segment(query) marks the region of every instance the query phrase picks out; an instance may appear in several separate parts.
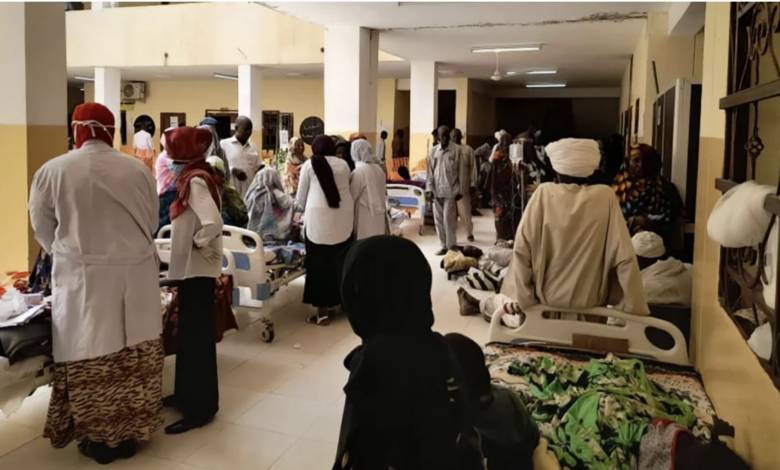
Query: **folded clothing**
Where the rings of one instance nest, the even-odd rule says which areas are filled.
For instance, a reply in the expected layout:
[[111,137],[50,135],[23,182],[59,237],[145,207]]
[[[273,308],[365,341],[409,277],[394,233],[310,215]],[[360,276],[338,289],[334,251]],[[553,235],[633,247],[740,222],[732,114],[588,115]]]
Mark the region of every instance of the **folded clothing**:
[[464,254],[458,251],[450,250],[445,254],[441,264],[442,269],[449,273],[461,271],[465,271],[471,268],[476,267],[478,263],[477,259],[464,256]]
[[501,246],[494,246],[489,248],[485,252],[485,257],[491,261],[503,267],[508,267],[512,258],[513,250],[509,248]]

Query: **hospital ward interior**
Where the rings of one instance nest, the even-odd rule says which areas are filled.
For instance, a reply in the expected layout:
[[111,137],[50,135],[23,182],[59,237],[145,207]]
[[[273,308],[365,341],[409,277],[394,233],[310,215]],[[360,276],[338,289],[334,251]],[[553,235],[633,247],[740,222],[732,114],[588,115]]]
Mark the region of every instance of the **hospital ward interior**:
[[3,145],[0,196],[0,470],[379,470],[780,470],[780,358],[776,295],[780,274],[780,40],[780,2],[340,2],[0,2],[0,141]]

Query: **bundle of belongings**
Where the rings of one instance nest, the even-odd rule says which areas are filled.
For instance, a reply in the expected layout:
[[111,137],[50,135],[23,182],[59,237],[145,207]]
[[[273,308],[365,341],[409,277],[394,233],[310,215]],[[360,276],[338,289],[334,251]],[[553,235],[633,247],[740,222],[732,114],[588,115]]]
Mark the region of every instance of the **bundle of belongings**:
[[478,260],[482,255],[482,250],[473,246],[465,246],[463,247],[456,247],[445,254],[441,262],[440,267],[447,272],[449,277],[466,274],[470,268],[475,268],[478,264]]
[[[764,204],[767,196],[775,194],[777,188],[767,185],[761,185],[753,181],[748,181],[734,187],[722,195],[711,213],[707,223],[708,234],[711,239],[726,248],[736,248],[753,247],[758,253],[760,244],[764,244],[764,269],[761,277],[763,300],[770,309],[775,309],[776,300],[778,237],[778,222],[765,208]],[[734,313],[735,319],[749,336],[748,345],[760,357],[768,361],[772,354],[772,328],[765,315],[758,306]]]
[[51,363],[52,344],[51,311],[49,300],[51,293],[50,285],[52,261],[50,256],[40,253],[32,272],[8,272],[0,281],[0,409],[7,416],[17,411],[23,400],[39,386],[49,382],[51,376],[46,366]]

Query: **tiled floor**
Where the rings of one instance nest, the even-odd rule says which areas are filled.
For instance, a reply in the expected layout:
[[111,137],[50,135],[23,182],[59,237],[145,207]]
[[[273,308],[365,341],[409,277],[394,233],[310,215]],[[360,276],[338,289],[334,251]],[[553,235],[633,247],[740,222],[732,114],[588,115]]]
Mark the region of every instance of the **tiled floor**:
[[[241,330],[230,334],[218,346],[218,361],[220,384],[220,411],[215,421],[206,427],[179,436],[168,436],[158,431],[133,459],[113,463],[109,468],[120,470],[314,470],[331,468],[337,443],[344,400],[342,389],[348,375],[341,362],[347,353],[359,343],[344,316],[339,316],[328,328],[305,324],[305,317],[313,312],[301,303],[304,280],[297,280],[294,284],[281,290],[260,310],[241,309],[238,313]],[[26,400],[21,410],[9,418],[0,415],[0,470],[59,470],[94,469],[100,466],[79,455],[74,443],[64,450],[55,450],[41,437],[50,391],[49,387],[38,390],[34,396]],[[431,226],[423,237],[417,235],[418,218],[405,223],[403,235],[417,242],[430,261],[435,275],[431,294],[436,318],[435,330],[442,332],[461,332],[484,344],[488,326],[481,317],[461,317],[458,312],[457,284],[447,281],[446,275],[438,266],[440,259],[432,254],[438,249],[438,241]],[[495,241],[492,216],[485,209],[483,217],[474,217],[477,246],[487,247]],[[256,320],[270,311],[274,317],[276,338],[270,345],[262,341]],[[165,393],[170,393],[173,385],[174,361],[168,358],[164,376]],[[174,422],[179,416],[173,412],[167,412],[166,423]],[[465,233],[459,231],[460,242],[465,242]]]

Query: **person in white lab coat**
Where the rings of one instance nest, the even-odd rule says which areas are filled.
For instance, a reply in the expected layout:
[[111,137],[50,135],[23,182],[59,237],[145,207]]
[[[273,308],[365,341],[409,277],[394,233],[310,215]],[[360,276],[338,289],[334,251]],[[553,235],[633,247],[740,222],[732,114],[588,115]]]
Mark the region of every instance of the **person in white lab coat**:
[[165,429],[166,434],[179,434],[205,425],[212,421],[219,408],[215,335],[215,297],[216,279],[221,275],[222,261],[222,236],[223,222],[220,211],[221,180],[205,160],[212,138],[208,130],[185,127],[166,133],[166,149],[171,160],[184,167],[177,183],[177,194],[170,210],[172,224],[171,249],[168,278],[178,281],[179,316],[175,388],[174,395],[166,398],[166,405],[177,407],[184,417]]
[[352,142],[351,154],[356,166],[351,178],[350,189],[355,205],[355,235],[357,240],[377,235],[384,235],[386,231],[386,175],[382,168],[378,157],[374,156],[369,142],[363,139]]
[[242,199],[245,197],[249,187],[253,180],[255,175],[263,166],[262,160],[259,151],[255,144],[250,141],[253,130],[253,123],[247,116],[239,116],[236,121],[236,126],[234,136],[221,141],[221,146],[224,152],[228,162],[232,178],[235,178],[233,182]]
[[113,148],[114,118],[110,110],[101,104],[87,103],[76,107],[72,120],[76,150],[48,161],[35,173],[28,206],[35,237],[45,251],[53,256],[53,300],[52,325],[54,368],[51,399],[44,434],[55,448],[65,448],[73,439],[78,440],[80,452],[102,463],[133,456],[136,441],[145,441],[163,422],[161,405],[163,353],[160,293],[158,283],[158,263],[153,235],[158,225],[158,201],[155,180],[143,164]]

